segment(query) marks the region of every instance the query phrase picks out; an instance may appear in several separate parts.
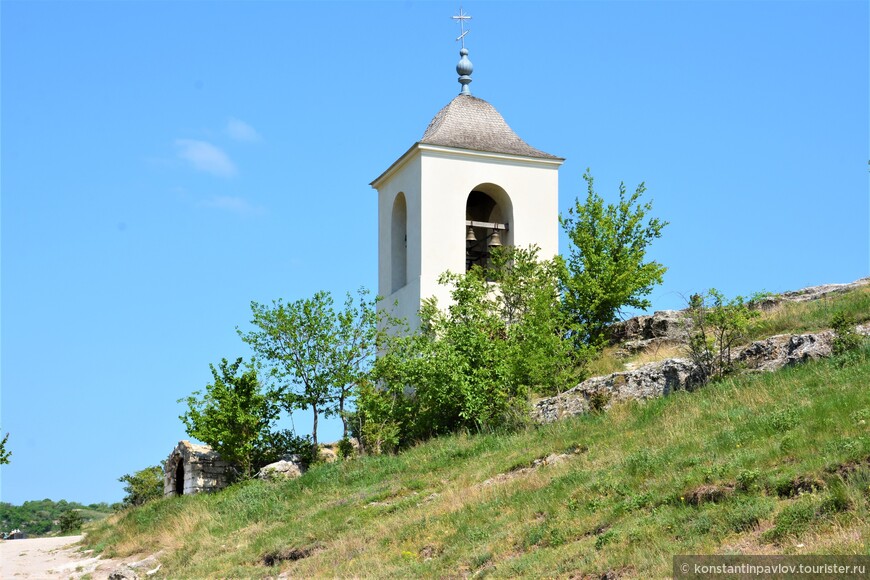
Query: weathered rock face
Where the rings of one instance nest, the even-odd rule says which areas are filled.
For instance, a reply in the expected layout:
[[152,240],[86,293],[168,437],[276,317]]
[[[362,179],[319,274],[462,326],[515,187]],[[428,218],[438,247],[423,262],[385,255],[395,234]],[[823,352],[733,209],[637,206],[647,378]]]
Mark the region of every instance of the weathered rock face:
[[658,311],[651,315],[634,317],[625,321],[614,323],[609,329],[611,343],[619,343],[664,340],[676,342],[681,340],[685,334],[686,318],[685,311],[667,310],[665,311]]
[[[639,316],[615,323],[609,329],[610,344],[621,344],[623,349],[630,353],[637,352],[652,344],[669,342],[673,343],[680,342],[684,337],[690,321],[686,318],[686,310],[655,311],[652,315]],[[805,288],[772,296],[756,303],[755,307],[765,311],[774,309],[783,303],[790,302],[804,302],[822,299],[833,294],[838,294],[864,287],[870,286],[870,278],[863,278],[851,283],[843,284],[830,284]]]
[[293,455],[277,462],[265,466],[256,474],[259,479],[270,481],[276,481],[290,479],[294,479],[301,476],[305,470],[303,465],[298,456]]
[[749,369],[765,371],[774,371],[786,366],[814,359],[823,358],[831,356],[834,334],[831,330],[818,333],[797,335],[778,335],[754,342],[740,350],[732,359],[739,365],[744,365]]
[[215,491],[226,487],[231,481],[234,470],[231,464],[221,459],[219,455],[207,445],[197,445],[185,440],[179,442],[166,461],[164,469],[164,497]]
[[845,284],[829,284],[805,288],[800,290],[785,292],[778,296],[781,301],[798,302],[817,300],[832,294],[842,293],[870,285],[870,277],[860,279],[854,282]]
[[645,365],[633,371],[614,373],[606,376],[590,378],[560,395],[540,400],[533,407],[532,416],[535,421],[541,423],[549,423],[564,417],[586,413],[594,404],[606,408],[616,401],[631,399],[645,399],[664,396],[679,390],[691,390],[702,383],[696,367],[689,359],[675,358]]
[[[668,395],[679,390],[692,390],[704,383],[698,368],[690,359],[674,358],[645,365],[635,370],[590,378],[558,396],[542,399],[533,405],[532,419],[540,423],[548,423],[565,417],[587,413],[594,404],[605,408],[614,402],[629,399],[640,400]],[[731,358],[736,364],[748,370],[761,371],[774,371],[786,366],[831,356],[835,336],[832,330],[796,335],[779,335],[755,342],[735,350]],[[870,324],[855,328],[860,334],[870,334]]]

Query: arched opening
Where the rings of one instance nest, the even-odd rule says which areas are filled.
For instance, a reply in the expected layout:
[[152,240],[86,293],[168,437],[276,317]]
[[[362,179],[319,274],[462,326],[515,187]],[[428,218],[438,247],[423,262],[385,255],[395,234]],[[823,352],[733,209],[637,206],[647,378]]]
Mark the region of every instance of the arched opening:
[[465,231],[466,241],[466,272],[476,265],[483,267],[488,267],[490,253],[493,248],[505,245],[512,245],[513,237],[511,229],[512,213],[512,205],[506,192],[501,188],[493,184],[481,184],[473,189],[467,198]]
[[404,194],[400,192],[395,198],[392,210],[391,227],[391,293],[407,285],[407,208]]
[[183,460],[179,460],[179,461],[175,470],[175,495],[179,496],[183,495],[184,491],[184,469]]

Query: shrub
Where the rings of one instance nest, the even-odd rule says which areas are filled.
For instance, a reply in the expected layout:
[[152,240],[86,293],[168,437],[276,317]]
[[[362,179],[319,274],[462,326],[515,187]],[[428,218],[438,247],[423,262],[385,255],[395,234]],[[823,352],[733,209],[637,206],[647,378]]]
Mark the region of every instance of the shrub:
[[438,281],[450,288],[451,302],[444,310],[433,300],[425,301],[420,312],[421,330],[415,334],[399,333],[383,337],[379,356],[374,365],[373,382],[361,384],[352,428],[367,448],[384,451],[398,448],[429,437],[465,429],[473,431],[512,430],[526,425],[531,391],[557,392],[576,383],[588,350],[575,348],[570,339],[569,321],[560,307],[556,266],[552,261],[538,261],[536,248],[503,248],[493,252],[490,270],[476,266],[464,274],[444,273]]
[[125,507],[138,506],[155,499],[159,499],[163,497],[163,468],[160,466],[151,466],[134,473],[121,476],[118,481],[125,483],[124,490],[126,495],[122,501],[121,507]]
[[686,348],[690,357],[700,370],[702,380],[706,381],[723,375],[733,370],[731,354],[732,348],[745,338],[751,320],[760,316],[760,312],[751,308],[741,295],[731,300],[726,300],[723,294],[711,288],[706,295],[695,294],[690,297],[688,311]]
[[862,336],[855,331],[855,323],[853,319],[842,312],[837,312],[832,319],[832,324],[835,335],[832,347],[833,355],[842,355],[859,349],[862,345],[864,340]]
[[61,533],[66,534],[80,530],[84,522],[83,518],[79,511],[75,509],[69,509],[60,516],[58,523]]
[[206,386],[206,392],[197,391],[185,399],[178,400],[187,404],[189,410],[180,417],[189,435],[209,445],[224,459],[240,468],[242,478],[251,478],[258,468],[278,459],[293,437],[291,433],[271,431],[273,424],[277,421],[280,411],[277,405],[263,392],[253,360],[238,375],[243,359],[239,357],[233,364],[223,358],[218,368],[210,364],[214,381]]

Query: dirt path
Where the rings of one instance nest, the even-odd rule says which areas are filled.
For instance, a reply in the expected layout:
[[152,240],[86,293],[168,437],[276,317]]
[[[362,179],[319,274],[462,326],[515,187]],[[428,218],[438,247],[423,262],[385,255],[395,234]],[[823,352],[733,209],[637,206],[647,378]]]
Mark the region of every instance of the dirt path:
[[87,574],[95,580],[106,580],[110,573],[124,562],[105,559],[93,556],[91,551],[80,552],[78,543],[82,536],[67,536],[63,537],[0,541],[0,576],[3,580],[24,579],[77,579]]

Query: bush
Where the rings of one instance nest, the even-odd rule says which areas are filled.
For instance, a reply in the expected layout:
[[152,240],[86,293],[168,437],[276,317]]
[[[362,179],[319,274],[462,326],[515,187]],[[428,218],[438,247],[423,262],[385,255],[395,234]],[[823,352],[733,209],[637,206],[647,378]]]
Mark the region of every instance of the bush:
[[209,445],[225,460],[237,466],[240,470],[242,478],[249,478],[262,466],[278,459],[293,439],[293,435],[287,432],[273,432],[272,427],[279,415],[281,409],[263,392],[253,360],[238,375],[243,359],[239,357],[233,364],[223,358],[218,368],[210,365],[214,381],[206,386],[206,392],[197,391],[185,399],[178,400],[187,404],[189,410],[179,417],[184,424],[189,435]]
[[162,498],[164,489],[163,470],[162,466],[151,466],[134,473],[121,476],[117,481],[125,483],[124,490],[126,495],[122,501],[121,507],[125,507],[138,506],[152,500]]
[[864,341],[863,337],[855,331],[855,320],[841,312],[837,312],[832,319],[832,324],[835,335],[832,347],[833,354],[837,356],[858,350],[862,345]]
[[743,297],[739,296],[731,300],[726,300],[723,294],[711,288],[706,295],[695,294],[690,297],[688,311],[686,348],[690,357],[700,370],[702,380],[706,381],[723,375],[733,370],[731,355],[733,347],[737,346],[746,336],[750,321],[760,315],[760,311],[750,308],[750,303],[745,301]]
[[82,515],[75,509],[71,509],[64,512],[60,517],[58,523],[61,534],[67,534],[78,531],[80,530],[84,522]]
[[490,269],[475,267],[463,275],[444,273],[438,282],[451,288],[451,303],[443,311],[434,300],[424,302],[421,312],[421,330],[414,334],[397,333],[386,338],[374,367],[373,383],[360,386],[353,430],[367,448],[379,451],[393,450],[430,437],[465,429],[473,431],[511,430],[527,424],[530,393],[534,391],[557,392],[575,383],[583,367],[587,350],[575,348],[569,339],[569,323],[560,306],[557,267],[553,261],[538,261],[536,249],[505,248],[493,252]]

